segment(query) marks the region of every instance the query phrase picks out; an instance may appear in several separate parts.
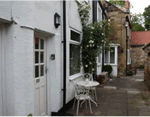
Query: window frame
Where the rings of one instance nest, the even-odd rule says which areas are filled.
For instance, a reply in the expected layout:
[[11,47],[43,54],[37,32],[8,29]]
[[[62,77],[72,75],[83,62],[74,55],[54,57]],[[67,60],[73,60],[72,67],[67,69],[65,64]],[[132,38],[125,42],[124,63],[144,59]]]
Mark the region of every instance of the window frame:
[[[71,27],[69,31],[70,31],[69,35],[70,33],[69,42],[69,79],[73,80],[74,79],[79,77],[83,75],[81,73],[82,69],[81,71],[81,65],[80,68],[80,72],[78,73],[76,73],[72,75],[70,75],[70,50],[71,52],[70,48],[70,44],[75,45],[79,45],[80,47],[81,42],[82,32],[79,31],[72,28]],[[76,33],[80,34],[80,41],[71,40],[71,31],[75,32]],[[81,60],[81,47],[80,49],[80,62]]]
[[[115,45],[110,46],[110,49],[112,47],[114,48],[114,51],[115,51],[115,55],[114,55],[114,63],[110,63],[110,51],[108,51],[108,63],[105,63],[105,50],[104,50],[104,65],[117,65],[117,59],[118,57],[117,56],[119,55],[117,54],[117,48],[118,48],[118,45],[116,46]],[[100,55],[98,57],[100,56],[101,57],[101,61],[99,62],[97,58],[97,64],[99,66],[102,65],[102,53],[100,53]],[[117,57],[117,58],[116,58]]]

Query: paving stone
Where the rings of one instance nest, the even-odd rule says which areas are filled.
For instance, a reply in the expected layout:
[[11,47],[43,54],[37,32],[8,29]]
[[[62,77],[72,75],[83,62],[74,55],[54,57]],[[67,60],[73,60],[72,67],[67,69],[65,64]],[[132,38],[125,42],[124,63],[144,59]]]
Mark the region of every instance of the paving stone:
[[137,109],[129,109],[128,112],[128,116],[139,116],[140,114],[139,115],[139,110]]
[[127,114],[127,112],[122,111],[124,110],[118,109],[108,109],[107,116],[126,116]]
[[109,108],[114,108],[112,109],[117,108],[122,108],[127,109],[127,104],[119,104],[115,103],[113,104],[109,104]]
[[[89,109],[89,105],[88,104],[86,109],[84,104],[83,103],[83,107],[79,109],[79,116],[121,116],[140,116],[138,115],[145,116],[150,116],[150,92],[149,92],[146,90],[145,89],[144,83],[141,82],[142,78],[143,80],[143,75],[139,75],[143,72],[139,72],[137,76],[127,77],[122,77],[119,79],[115,79],[112,84],[112,82],[108,82],[106,85],[107,88],[98,87],[97,90],[98,101],[96,101],[98,105],[98,107],[96,107],[94,103],[91,104],[93,113],[91,114]],[[68,112],[69,113],[76,115],[76,107],[75,110],[69,109]],[[116,89],[110,89],[110,87],[116,87]]]

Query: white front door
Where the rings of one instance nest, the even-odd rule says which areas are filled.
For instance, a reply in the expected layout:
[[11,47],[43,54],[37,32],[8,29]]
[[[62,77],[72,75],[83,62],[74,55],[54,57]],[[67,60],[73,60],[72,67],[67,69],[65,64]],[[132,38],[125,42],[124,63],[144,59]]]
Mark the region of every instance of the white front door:
[[2,85],[3,87],[2,82],[2,37],[1,39],[2,29],[0,24],[0,116],[2,116],[2,108],[3,108],[2,104],[3,106],[2,101]]
[[45,71],[47,63],[46,65],[46,39],[40,37],[36,37],[35,35],[34,42],[34,100],[35,98],[34,107],[34,116],[42,116],[47,114],[46,111],[47,110],[47,106],[46,102],[47,102],[46,98],[47,93],[46,89],[47,91],[46,80],[46,71]]

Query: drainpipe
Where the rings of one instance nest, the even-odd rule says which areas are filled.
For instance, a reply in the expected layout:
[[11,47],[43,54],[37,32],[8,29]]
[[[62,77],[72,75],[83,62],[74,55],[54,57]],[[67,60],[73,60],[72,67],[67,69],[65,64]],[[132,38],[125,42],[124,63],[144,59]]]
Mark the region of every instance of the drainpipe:
[[126,21],[125,28],[126,26],[126,77],[127,75],[128,68],[127,63],[128,55],[127,54],[128,54],[127,50],[128,46],[128,41],[127,30],[128,32],[127,27],[129,25],[126,25],[127,23]]
[[63,0],[63,115],[66,115],[66,2],[67,1]]
[[93,23],[97,21],[97,1],[93,1]]

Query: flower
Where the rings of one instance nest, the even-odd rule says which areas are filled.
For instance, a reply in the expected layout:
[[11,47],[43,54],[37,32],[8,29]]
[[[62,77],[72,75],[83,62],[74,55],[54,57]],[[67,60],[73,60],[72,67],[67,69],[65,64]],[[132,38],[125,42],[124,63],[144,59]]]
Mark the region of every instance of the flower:
[[92,68],[92,72],[93,71],[96,69]]
[[85,67],[88,67],[88,65],[85,65]]
[[90,64],[92,64],[91,61]]
[[92,43],[94,41],[90,40],[89,43]]

